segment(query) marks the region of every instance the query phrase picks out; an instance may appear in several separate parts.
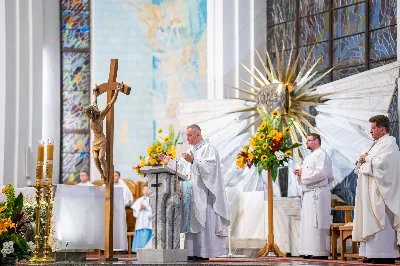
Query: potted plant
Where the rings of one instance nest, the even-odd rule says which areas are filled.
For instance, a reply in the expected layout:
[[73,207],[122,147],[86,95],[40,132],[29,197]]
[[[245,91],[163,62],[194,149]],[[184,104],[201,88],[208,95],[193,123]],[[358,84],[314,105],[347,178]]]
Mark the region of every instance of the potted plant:
[[7,197],[5,201],[0,202],[0,253],[1,251],[0,260],[0,264],[12,264],[25,259],[28,259],[34,248],[34,244],[32,241],[28,242],[26,241],[24,229],[26,227],[27,221],[23,211],[24,200],[21,192],[16,198],[13,185],[9,184],[2,189],[2,193]]

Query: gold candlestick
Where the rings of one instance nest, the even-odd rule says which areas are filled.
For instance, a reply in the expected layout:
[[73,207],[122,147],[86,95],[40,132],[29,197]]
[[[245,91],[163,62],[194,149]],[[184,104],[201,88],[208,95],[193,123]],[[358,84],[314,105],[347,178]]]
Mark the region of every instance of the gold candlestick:
[[39,256],[40,246],[40,206],[41,196],[42,182],[43,172],[44,150],[44,142],[40,141],[38,145],[38,152],[36,172],[36,186],[34,186],[36,190],[36,228],[34,240],[35,240],[35,249],[33,253],[33,257],[29,260],[29,264],[37,264],[42,262],[42,260]]
[[46,220],[45,231],[44,242],[43,255],[42,263],[55,263],[55,260],[48,256],[51,251],[49,240],[50,240],[51,222],[51,197],[52,179],[53,163],[53,159],[54,145],[50,139],[48,142],[47,149],[46,172],[46,181],[44,187],[46,191],[45,193],[46,209]]

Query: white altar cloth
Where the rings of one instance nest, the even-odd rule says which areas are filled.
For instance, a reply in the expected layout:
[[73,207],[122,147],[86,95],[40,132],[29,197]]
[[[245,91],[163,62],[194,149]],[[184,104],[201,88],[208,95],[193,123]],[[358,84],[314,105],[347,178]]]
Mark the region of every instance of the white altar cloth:
[[[53,207],[53,216],[55,235],[59,242],[57,246],[62,249],[65,249],[66,240],[68,242],[67,249],[104,249],[104,216],[105,202],[104,197],[105,187],[93,186],[85,186],[57,185],[56,195]],[[122,188],[114,187],[114,231],[113,240],[114,250],[127,250],[127,240],[126,215]]]

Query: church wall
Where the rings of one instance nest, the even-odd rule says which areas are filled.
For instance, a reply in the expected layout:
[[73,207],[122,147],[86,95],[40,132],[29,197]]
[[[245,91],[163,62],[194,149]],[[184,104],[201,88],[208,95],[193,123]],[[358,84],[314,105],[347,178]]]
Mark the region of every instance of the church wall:
[[[5,98],[6,72],[5,74],[6,68],[6,60],[0,60],[0,149],[1,147],[0,154],[0,178],[3,179],[4,169],[4,158],[5,154],[4,152],[5,130]],[[0,58],[6,58],[6,51],[5,38],[6,34],[5,11],[5,1],[0,1]]]
[[[0,64],[0,72],[3,76],[0,95],[1,99],[0,121],[0,183],[4,184],[11,183],[18,187],[22,187],[30,184],[30,180],[35,178],[35,164],[37,153],[37,141],[44,138],[42,134],[43,116],[42,118],[43,90],[43,43],[44,37],[43,12],[53,7],[49,5],[44,5],[42,0],[33,0],[27,1],[20,0],[16,1],[0,1],[0,7],[1,21],[0,38],[4,41],[0,46],[1,59],[5,58]],[[51,138],[55,141],[59,140],[59,135],[50,135],[46,137]],[[54,109],[59,109],[59,98],[51,100],[56,102]],[[59,68],[59,64],[54,64],[51,69]],[[59,11],[57,7],[51,11],[57,14]],[[59,92],[59,85],[51,88]],[[58,126],[59,120],[53,122],[53,126]],[[46,113],[53,110],[46,109]],[[55,165],[55,171],[59,168]],[[59,43],[53,45],[59,46]]]

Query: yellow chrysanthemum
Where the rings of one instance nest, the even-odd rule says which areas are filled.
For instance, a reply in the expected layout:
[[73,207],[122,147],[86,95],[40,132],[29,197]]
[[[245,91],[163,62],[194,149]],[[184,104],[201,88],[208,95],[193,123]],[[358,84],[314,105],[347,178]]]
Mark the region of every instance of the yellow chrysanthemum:
[[253,160],[254,156],[252,153],[248,153],[248,158],[251,162]]
[[2,190],[1,192],[4,194],[7,192],[8,188],[8,186],[5,186]]
[[268,135],[269,138],[273,138],[275,136],[279,133],[277,130],[271,130]]
[[241,168],[244,168],[244,158],[240,156],[239,155],[236,161],[236,165]]
[[0,207],[0,213],[7,209],[7,208],[6,204],[5,206]]
[[273,111],[271,115],[274,117],[280,116],[278,115],[280,114],[279,111],[275,110],[276,111]]
[[244,152],[247,152],[249,150],[249,146],[247,145],[246,144],[243,148]]
[[176,150],[174,149],[169,149],[168,148],[167,153],[171,158],[176,156]]
[[142,167],[146,165],[146,163],[143,159],[139,164],[140,167]]
[[149,161],[150,164],[153,165],[157,164],[157,160],[152,158],[150,158]]
[[268,148],[268,144],[267,143],[263,143],[262,147],[264,148],[262,149],[267,149]]
[[263,129],[264,131],[267,125],[266,122],[265,122],[261,123],[261,124],[258,129],[262,131]]
[[154,153],[150,156],[153,158],[157,158],[158,155],[155,153]]
[[170,140],[169,136],[165,136],[167,137],[164,137],[163,141],[164,139],[164,142],[169,142]]
[[258,135],[257,138],[259,140],[264,140],[266,136],[264,135],[266,134],[262,133]]
[[264,161],[268,159],[268,156],[266,155],[262,155],[261,157],[261,161]]
[[5,226],[11,228],[15,228],[15,224],[12,222],[11,218],[8,218],[5,222]]
[[256,146],[256,141],[254,137],[250,137],[252,138],[249,138],[249,141],[252,148],[254,149],[258,146]]
[[292,155],[292,151],[288,150],[290,151],[286,151],[285,154],[287,156],[291,157]]
[[159,153],[163,151],[163,147],[160,145],[161,146],[157,146],[156,151]]
[[154,147],[152,145],[150,146],[149,146],[147,150],[147,154],[150,155],[153,150]]
[[162,128],[159,128],[158,131],[158,133],[162,133]]

